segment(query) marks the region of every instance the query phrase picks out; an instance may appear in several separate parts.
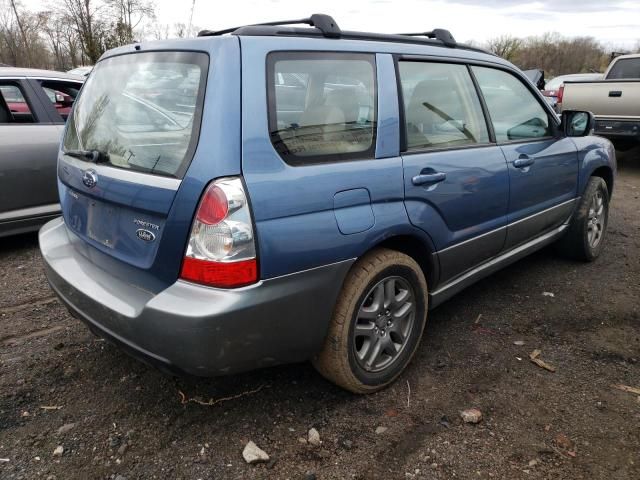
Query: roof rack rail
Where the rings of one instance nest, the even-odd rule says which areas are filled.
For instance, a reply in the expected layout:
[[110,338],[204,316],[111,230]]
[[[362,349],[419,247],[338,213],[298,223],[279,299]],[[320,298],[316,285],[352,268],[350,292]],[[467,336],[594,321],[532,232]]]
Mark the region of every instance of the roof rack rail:
[[[249,26],[277,26],[303,24],[309,25],[318,29],[324,37],[331,38],[340,38],[342,33],[336,22],[331,16],[323,14],[313,14],[308,18],[293,20],[279,21],[262,23],[251,25]],[[217,36],[231,33],[243,27],[236,27],[227,29],[215,31],[207,30],[203,30],[198,33],[198,37],[207,36]]]
[[[388,34],[341,30],[335,21],[331,16],[323,14],[314,14],[307,18],[301,19],[269,22],[242,26],[215,31],[211,30],[203,30],[198,33],[198,37],[215,36],[221,36],[227,34],[246,36],[279,36],[316,38],[320,37],[338,39],[373,41],[401,43],[409,43],[463,49],[490,55],[494,54],[481,48],[457,42],[449,30],[437,28],[431,31],[416,33]],[[298,28],[294,26],[299,24],[308,25],[316,28]],[[286,26],[279,30],[278,26]]]
[[406,36],[423,36],[429,38],[440,40],[445,46],[450,47],[456,47],[457,43],[450,31],[445,29],[439,29],[439,28],[428,32],[416,33],[402,33],[397,35]]

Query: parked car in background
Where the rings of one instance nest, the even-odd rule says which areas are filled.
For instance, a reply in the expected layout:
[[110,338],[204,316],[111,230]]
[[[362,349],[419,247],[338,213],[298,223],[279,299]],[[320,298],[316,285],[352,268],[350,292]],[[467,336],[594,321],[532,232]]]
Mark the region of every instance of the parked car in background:
[[[14,118],[18,118],[19,115],[30,115],[30,108],[21,92],[16,86],[8,85],[0,86],[0,90]],[[65,93],[45,87],[44,91],[60,115],[66,119],[70,111],[75,97]]]
[[416,351],[426,324],[427,312],[477,280],[555,241],[566,254],[589,262],[602,253],[616,166],[614,149],[608,140],[590,135],[594,117],[587,112],[564,112],[561,120],[517,67],[487,52],[457,43],[446,29],[413,36],[341,31],[331,16],[315,15],[304,21],[314,28],[293,28],[288,21],[276,26],[249,26],[225,32],[201,32],[200,38],[141,43],[105,52],[85,84],[68,121],[59,156],[58,180],[63,217],[50,222],[40,230],[40,247],[50,285],[75,317],[131,354],[168,371],[209,376],[310,359],[322,375],[350,391],[367,394],[385,387],[400,375]]
[[640,143],[640,54],[620,55],[613,59],[604,75],[604,80],[596,81],[566,82],[564,86],[562,109],[582,109],[592,111],[595,115],[595,133],[610,139],[616,144],[616,148],[624,150]]
[[589,81],[602,79],[604,75],[600,73],[581,73],[579,74],[571,74],[558,76],[546,82],[544,87],[542,93],[553,108],[559,113],[561,109],[564,82],[569,81]]
[[86,77],[90,74],[93,68],[93,66],[80,66],[82,67],[77,67],[66,72],[69,74],[85,77]]
[[77,90],[71,94],[52,89],[50,88],[44,87],[45,92],[56,109],[65,121],[70,112],[76,96],[78,92]]
[[57,191],[56,168],[58,146],[66,118],[84,79],[59,72],[17,68],[0,68],[0,237],[8,235],[37,230],[43,223],[60,214],[60,209]]

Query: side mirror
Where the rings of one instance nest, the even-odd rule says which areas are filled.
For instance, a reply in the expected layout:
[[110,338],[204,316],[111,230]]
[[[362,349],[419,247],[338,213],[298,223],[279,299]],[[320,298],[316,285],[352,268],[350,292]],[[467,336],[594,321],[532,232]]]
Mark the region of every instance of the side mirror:
[[564,134],[568,137],[579,137],[591,135],[595,127],[595,118],[592,112],[584,111],[578,111],[568,110],[562,112],[561,123]]

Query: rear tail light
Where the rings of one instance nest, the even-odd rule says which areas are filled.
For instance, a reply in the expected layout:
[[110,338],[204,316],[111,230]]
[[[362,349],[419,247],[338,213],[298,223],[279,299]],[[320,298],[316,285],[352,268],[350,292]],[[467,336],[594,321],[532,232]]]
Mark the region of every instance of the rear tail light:
[[255,240],[248,201],[240,178],[226,178],[212,182],[205,191],[195,215],[180,275],[182,279],[210,286],[222,288],[234,288],[255,283],[258,279]]
[[561,104],[563,100],[564,86],[565,85],[561,85],[558,90],[557,93],[557,103]]

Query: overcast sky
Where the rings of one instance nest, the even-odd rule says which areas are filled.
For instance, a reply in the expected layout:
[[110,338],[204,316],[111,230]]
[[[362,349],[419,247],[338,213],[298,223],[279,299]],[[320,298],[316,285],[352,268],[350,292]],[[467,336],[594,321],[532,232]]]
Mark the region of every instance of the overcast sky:
[[[567,36],[594,36],[611,47],[634,47],[640,40],[640,0],[625,1],[613,0],[440,0],[195,0],[193,24],[201,28],[214,29],[259,22],[306,17],[313,13],[326,13],[333,16],[341,28],[389,33],[403,31],[425,31],[437,27],[449,29],[458,41],[474,40],[480,42],[502,34],[521,36],[537,35],[547,32],[557,32]],[[178,22],[188,23],[193,0],[155,0],[158,23],[171,24]],[[36,5],[45,0],[23,0],[26,5]]]

